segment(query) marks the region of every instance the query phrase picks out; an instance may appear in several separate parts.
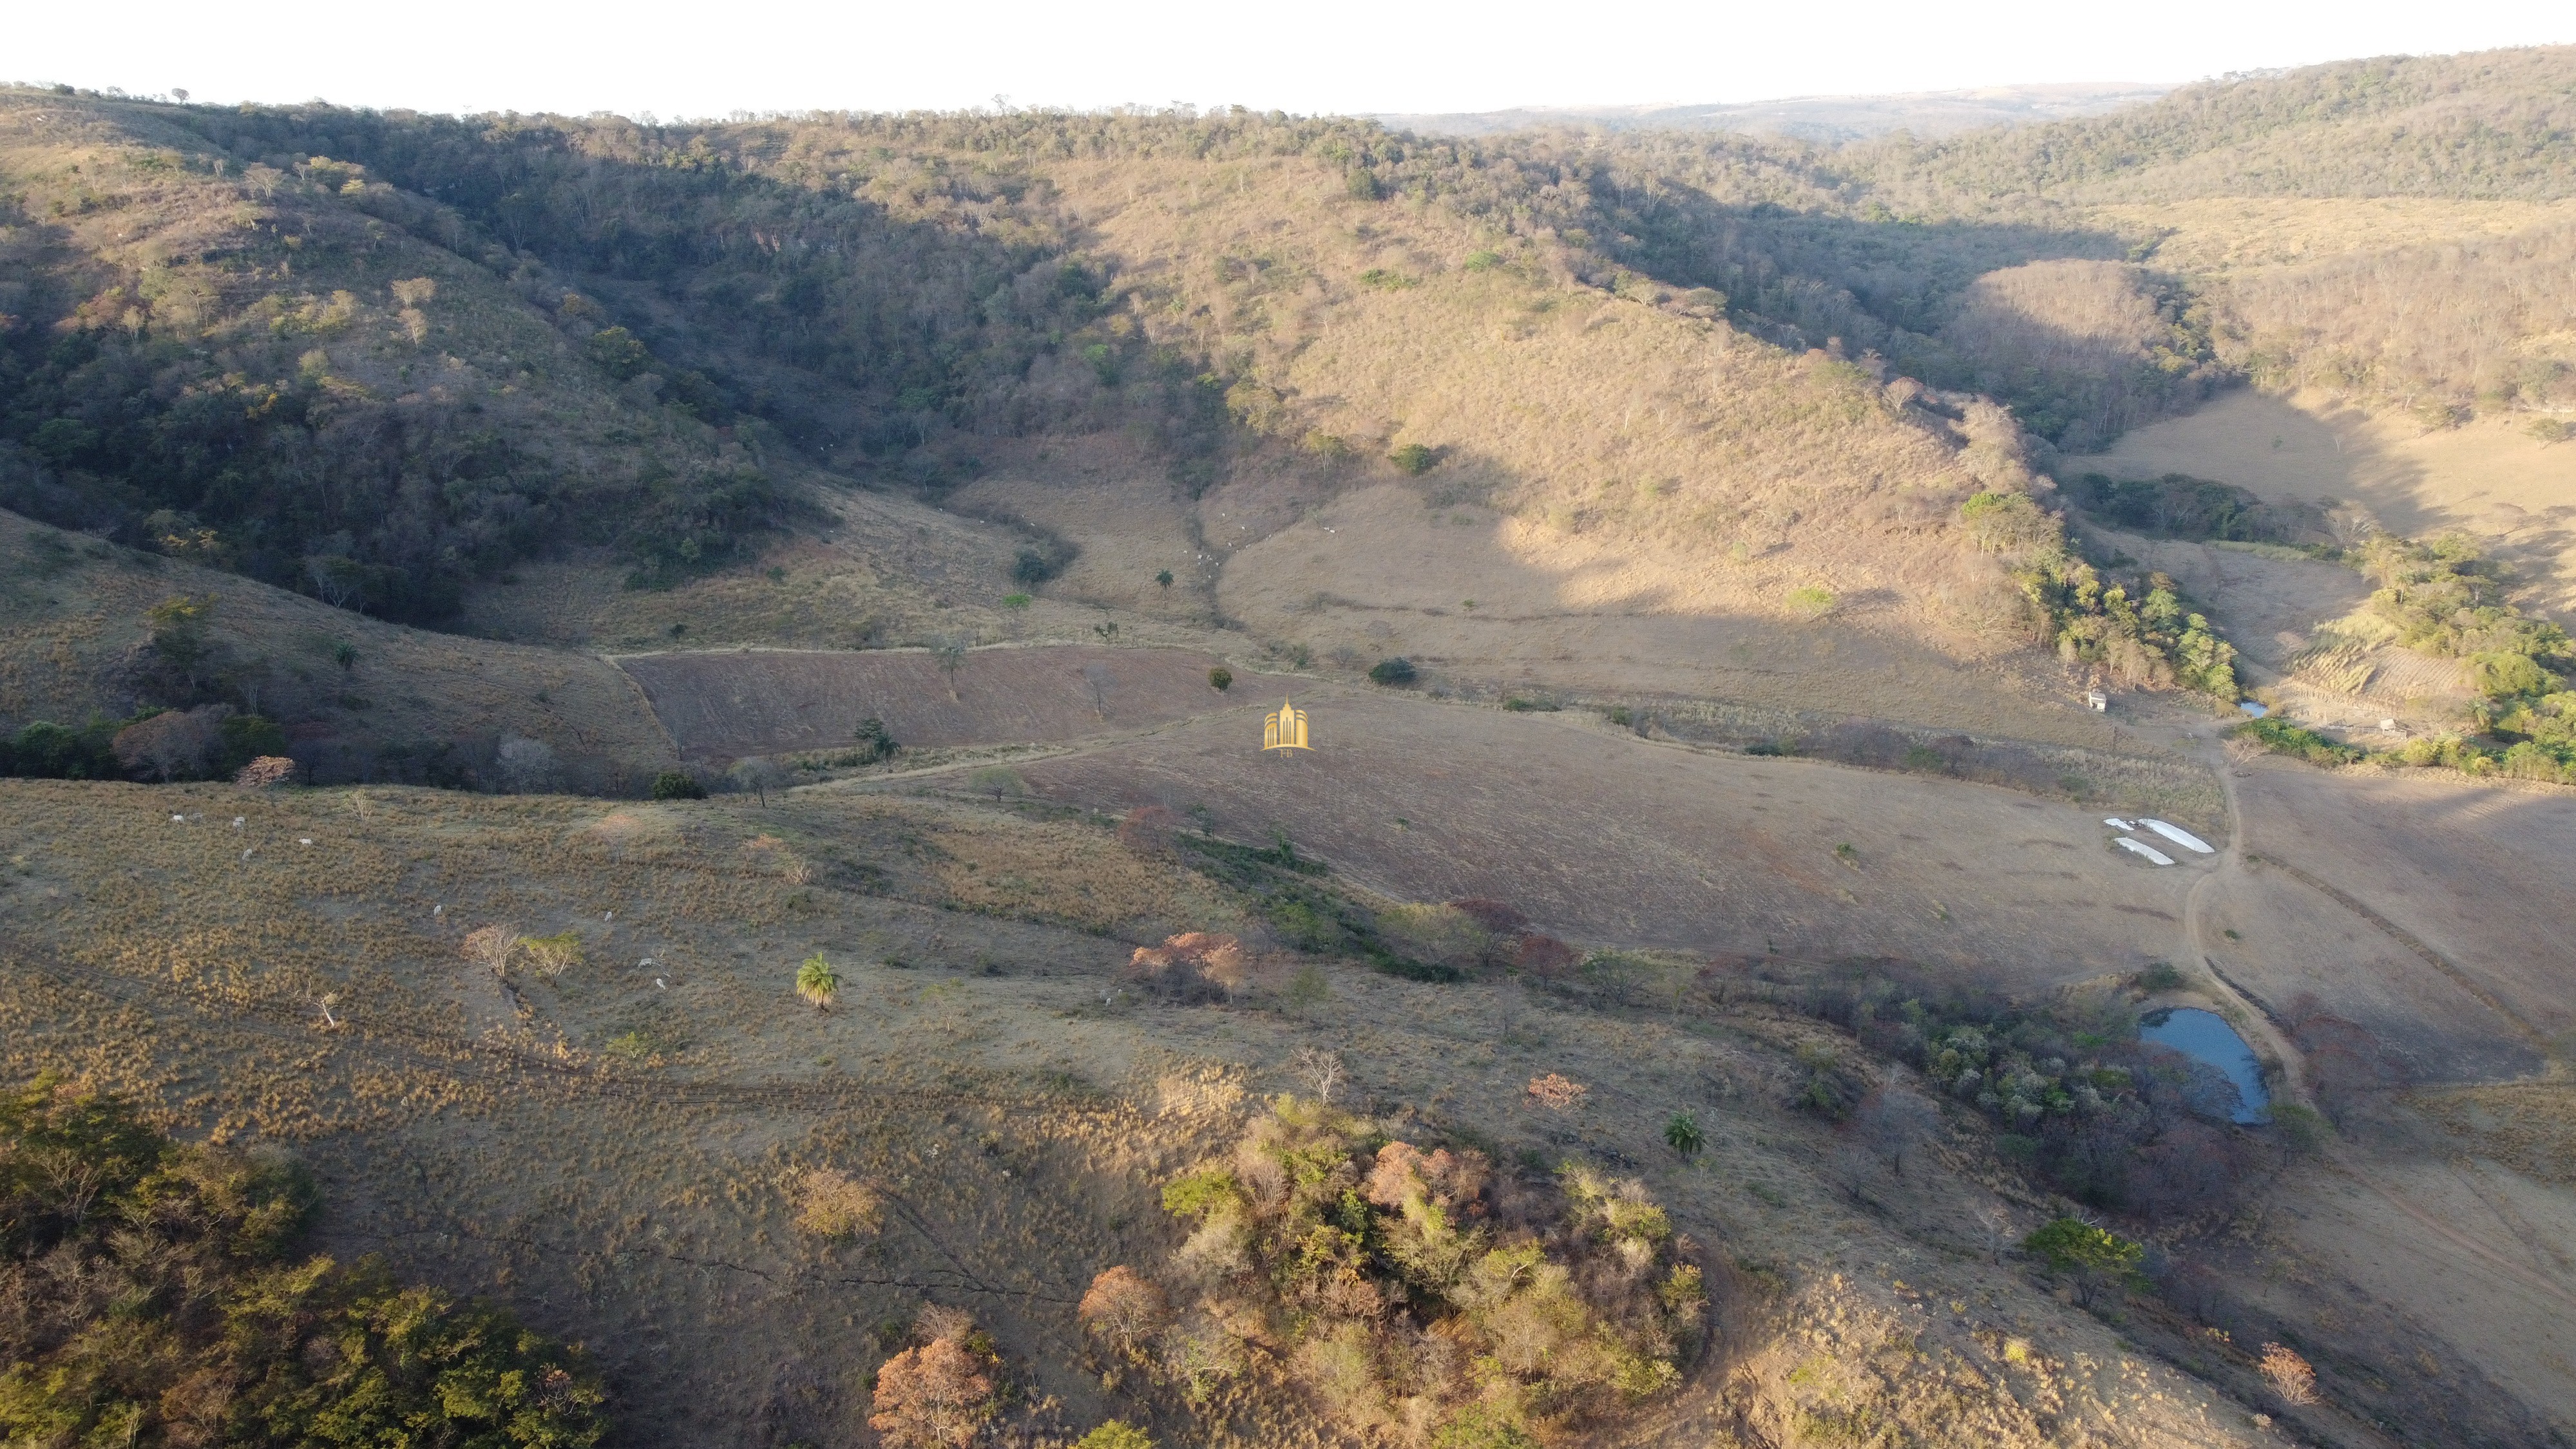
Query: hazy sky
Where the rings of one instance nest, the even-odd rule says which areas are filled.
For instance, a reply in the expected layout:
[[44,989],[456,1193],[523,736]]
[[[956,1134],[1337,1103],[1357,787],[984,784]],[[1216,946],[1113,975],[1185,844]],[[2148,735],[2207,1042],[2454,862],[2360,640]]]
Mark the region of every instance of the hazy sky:
[[713,117],[740,110],[960,108],[991,105],[1239,104],[1304,112],[1481,110],[1520,105],[1696,103],[2072,80],[2168,81],[2356,56],[2576,41],[2576,5],[2567,0],[2483,0],[2476,4],[2179,0],[2120,7],[2093,0],[1866,3],[1420,4],[1394,0],[1275,4],[1156,0],[1145,3],[686,3],[575,4],[473,0],[404,4],[269,0],[250,6],[141,0],[112,7],[20,0],[0,37],[0,77],[150,93],[186,88],[200,101],[328,99],[343,104],[459,112],[510,109]]

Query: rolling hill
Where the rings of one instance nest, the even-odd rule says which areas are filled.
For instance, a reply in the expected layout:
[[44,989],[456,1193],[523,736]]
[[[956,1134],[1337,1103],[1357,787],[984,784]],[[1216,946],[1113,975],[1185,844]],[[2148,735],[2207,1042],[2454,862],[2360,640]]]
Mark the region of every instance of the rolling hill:
[[[816,114],[702,122],[179,104],[64,89],[0,89],[0,767],[0,862],[0,1304],[0,1417],[9,1442],[261,1443],[380,1364],[442,1429],[532,1405],[496,1442],[817,1445],[2289,1444],[2564,1444],[2576,1431],[2562,867],[2576,773],[2576,491],[2571,48],[2368,61],[2184,87],[2110,111],[1951,133],[1755,134],[1700,125],[1453,127],[1247,113]],[[508,1305],[540,1377],[464,1385],[384,1325],[329,1339],[396,1285]],[[2176,1053],[2141,1035],[2190,1011],[2244,1058]],[[1311,712],[1312,751],[1253,752],[1282,701]],[[336,1301],[253,1343],[290,1275]]]

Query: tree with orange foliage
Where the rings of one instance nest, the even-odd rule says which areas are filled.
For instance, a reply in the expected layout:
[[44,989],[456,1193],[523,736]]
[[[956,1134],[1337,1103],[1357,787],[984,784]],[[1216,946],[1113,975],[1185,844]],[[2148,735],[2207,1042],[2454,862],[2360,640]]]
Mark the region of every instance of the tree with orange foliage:
[[1128,1266],[1115,1266],[1097,1275],[1076,1310],[1085,1327],[1113,1341],[1122,1356],[1134,1357],[1138,1345],[1157,1333],[1170,1319],[1170,1308],[1161,1290]]
[[959,1449],[971,1443],[992,1410],[993,1383],[976,1356],[952,1338],[942,1337],[894,1356],[878,1373],[869,1423],[889,1449]]

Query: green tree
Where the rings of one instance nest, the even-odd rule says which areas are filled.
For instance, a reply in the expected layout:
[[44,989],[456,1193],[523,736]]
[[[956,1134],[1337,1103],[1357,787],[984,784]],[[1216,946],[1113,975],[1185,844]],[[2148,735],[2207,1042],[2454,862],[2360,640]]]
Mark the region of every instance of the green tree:
[[2033,1232],[2024,1241],[2023,1248],[2042,1259],[2052,1273],[2067,1277],[2075,1288],[2080,1303],[2089,1305],[2095,1293],[2105,1284],[2125,1288],[2143,1286],[2144,1246],[2077,1218],[2060,1217]]
[[1393,449],[1389,459],[1397,469],[1409,476],[1419,476],[1431,470],[1440,460],[1440,454],[1434,449],[1419,443],[1408,443]]
[[212,660],[216,650],[208,631],[217,603],[215,595],[199,596],[172,596],[147,608],[151,647],[161,661],[181,676],[189,692],[193,693],[200,673]]
[[1477,1405],[1465,1410],[1435,1432],[1430,1441],[1432,1449],[1541,1449],[1540,1441],[1509,1413],[1489,1406]]
[[1156,1449],[1155,1441],[1142,1431],[1119,1420],[1111,1420],[1100,1425],[1076,1442],[1074,1449]]
[[627,381],[651,369],[655,360],[646,346],[627,329],[621,326],[612,326],[596,333],[589,339],[586,350],[593,362],[618,381]]
[[819,952],[801,962],[796,973],[795,988],[798,995],[822,1012],[828,1012],[831,1003],[836,997],[841,981],[840,975]]
[[263,756],[286,756],[288,744],[282,729],[273,721],[257,714],[237,714],[225,717],[218,725],[219,751],[215,768],[220,775],[229,777],[256,758]]
[[737,761],[728,769],[728,775],[738,789],[746,789],[754,792],[758,803],[765,806],[767,789],[783,785],[785,773],[776,763],[764,757],[752,756]]
[[862,720],[853,732],[859,747],[859,754],[863,763],[877,763],[893,758],[899,747],[881,718],[872,715]]
[[1230,670],[1222,666],[1218,666],[1209,670],[1208,679],[1211,686],[1220,692],[1228,691],[1234,678]]
[[651,798],[658,800],[703,800],[707,794],[705,787],[691,775],[681,771],[661,771],[656,777],[651,788]]
[[1171,570],[1165,569],[1156,574],[1155,581],[1162,589],[1167,590],[1175,583],[1175,575]]

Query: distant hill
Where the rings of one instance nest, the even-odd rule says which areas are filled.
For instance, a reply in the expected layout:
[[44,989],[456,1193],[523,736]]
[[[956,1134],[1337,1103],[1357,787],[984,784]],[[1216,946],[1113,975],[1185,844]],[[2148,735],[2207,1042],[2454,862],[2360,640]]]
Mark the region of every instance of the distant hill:
[[1726,104],[1601,107],[1520,107],[1494,111],[1427,114],[1381,113],[1370,117],[1392,129],[1428,136],[1480,137],[1534,129],[1569,128],[1611,130],[1709,130],[1779,136],[1826,144],[1876,137],[1904,129],[1922,137],[1939,137],[1982,128],[2093,116],[2152,101],[2173,88],[2169,85],[2131,82],[2076,82],[1877,95],[1811,96]]
[[[1132,609],[1197,648],[1238,627],[1272,658],[1357,671],[1403,647],[1434,655],[1460,687],[1686,685],[1710,627],[1862,632],[1935,673],[2056,635],[2011,576],[2058,546],[2054,522],[1997,535],[1962,512],[1974,496],[2046,492],[2052,467],[2245,381],[2320,388],[2447,426],[2477,411],[2553,428],[2576,403],[2570,274],[2576,48],[2354,62],[2187,87],[2107,114],[2047,120],[2152,88],[2064,87],[1779,105],[1778,116],[1913,117],[1908,133],[1833,144],[1717,128],[1722,107],[1636,112],[1611,130],[1426,137],[1360,119],[1249,114],[818,115],[664,126],[609,116],[453,118],[308,105],[211,108],[36,87],[0,90],[0,505],[53,528],[232,573],[380,620],[566,646],[933,643],[1026,637],[1050,607]],[[1536,640],[1590,610],[1666,621],[1607,651]],[[1842,688],[1822,666],[1758,685],[1801,708]],[[1934,135],[1979,106],[2028,122]],[[2125,657],[2142,680],[2180,677],[2152,650]]]

